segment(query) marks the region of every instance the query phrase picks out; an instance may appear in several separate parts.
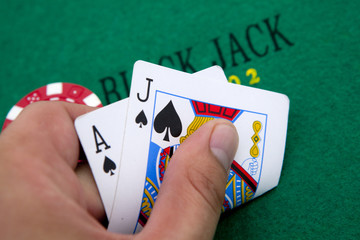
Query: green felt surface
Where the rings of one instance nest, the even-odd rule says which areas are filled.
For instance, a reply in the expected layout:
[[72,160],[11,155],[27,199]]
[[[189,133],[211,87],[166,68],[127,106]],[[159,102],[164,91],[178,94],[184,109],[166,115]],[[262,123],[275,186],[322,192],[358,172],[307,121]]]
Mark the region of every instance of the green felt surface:
[[[126,97],[127,92],[120,72],[124,72],[130,85],[132,66],[136,60],[141,59],[156,63],[163,58],[163,65],[190,72],[197,71],[212,65],[214,61],[221,65],[214,43],[218,44],[225,62],[224,70],[227,76],[237,75],[243,85],[249,86],[250,77],[245,75],[247,69],[255,68],[261,81],[252,87],[284,93],[291,99],[285,158],[279,186],[261,197],[222,216],[214,239],[360,239],[360,233],[360,186],[359,182],[360,156],[359,144],[360,100],[359,96],[360,84],[360,1],[320,1],[316,0],[294,1],[175,1],[170,3],[157,1],[39,1],[1,0],[0,5],[0,119],[4,119],[10,108],[23,96],[34,89],[52,82],[73,82],[84,86],[95,92],[105,104]],[[277,28],[282,35],[275,35],[276,46],[270,36],[268,26],[275,29],[276,15],[278,19]],[[117,94],[106,94],[103,87],[111,89],[110,77],[115,80]],[[263,56],[257,56],[251,49],[246,37],[249,26],[250,40],[254,49]],[[190,66],[184,69],[178,58],[185,60],[188,52]],[[235,41],[241,46],[248,58],[244,57]]]

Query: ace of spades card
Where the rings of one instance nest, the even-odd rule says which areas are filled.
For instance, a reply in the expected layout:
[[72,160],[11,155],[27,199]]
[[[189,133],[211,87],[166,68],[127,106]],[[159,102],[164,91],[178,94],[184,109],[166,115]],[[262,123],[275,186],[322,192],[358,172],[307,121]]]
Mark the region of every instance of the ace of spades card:
[[117,175],[120,165],[121,149],[125,124],[128,100],[125,99],[101,108],[78,117],[75,121],[75,127],[88,161],[100,194],[105,210],[107,216],[110,216],[112,208],[116,187]]
[[[124,233],[134,233],[140,231],[149,217],[154,204],[167,166],[171,161],[171,157],[181,143],[198,128],[206,122],[216,118],[224,118],[233,122],[239,134],[240,139],[238,149],[231,168],[226,189],[223,211],[236,207],[262,194],[276,186],[279,180],[284,152],[289,104],[288,98],[284,95],[257,89],[223,83],[213,82],[209,83],[205,78],[190,76],[180,72],[138,60],[134,67],[132,86],[130,94],[122,157],[122,166],[120,170],[113,210],[108,227],[109,231]],[[141,125],[137,119],[139,114],[144,114],[148,125]]]

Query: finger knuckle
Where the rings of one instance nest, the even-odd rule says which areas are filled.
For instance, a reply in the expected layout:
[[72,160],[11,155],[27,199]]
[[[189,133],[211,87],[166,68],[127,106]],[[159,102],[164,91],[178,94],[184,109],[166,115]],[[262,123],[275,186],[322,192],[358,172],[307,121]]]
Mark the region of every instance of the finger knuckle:
[[197,199],[206,205],[211,211],[218,212],[223,201],[224,197],[224,189],[222,189],[221,181],[219,181],[222,177],[217,168],[208,166],[205,172],[200,168],[191,168],[189,169],[187,178],[191,187],[194,191],[197,196]]

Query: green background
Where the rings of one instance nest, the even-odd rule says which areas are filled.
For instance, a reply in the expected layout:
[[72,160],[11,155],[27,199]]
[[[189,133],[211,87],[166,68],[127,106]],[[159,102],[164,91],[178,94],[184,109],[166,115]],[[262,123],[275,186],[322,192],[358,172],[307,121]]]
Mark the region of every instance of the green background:
[[[191,48],[190,62],[196,71],[211,66],[214,59],[220,64],[212,40],[217,37],[226,63],[225,72],[227,76],[237,75],[243,85],[249,86],[249,78],[244,74],[248,68],[255,68],[261,80],[254,87],[284,93],[290,97],[290,109],[285,157],[279,186],[261,197],[222,216],[214,239],[360,239],[360,233],[359,135],[360,109],[359,87],[360,83],[360,1],[318,1],[314,0],[298,1],[178,1],[174,2],[150,1],[2,1],[0,3],[0,118],[5,119],[7,113],[17,101],[32,90],[52,82],[73,82],[84,86],[95,92],[106,105],[106,98],[100,79],[111,76],[116,80],[118,93],[125,99],[126,91],[119,72],[126,71],[127,79],[130,84],[132,66],[137,59],[158,63],[161,56],[171,56],[174,65],[165,60],[163,64],[182,71],[176,52],[180,52],[185,59],[187,48]],[[287,45],[281,38],[277,37],[280,50],[276,51],[263,19],[269,19],[270,25],[274,27],[275,16],[279,14],[278,29],[294,46]],[[253,29],[251,33],[253,45],[261,53],[268,45],[268,53],[261,58],[252,53],[246,40],[246,28],[252,24],[257,24],[263,33]],[[246,62],[240,53],[233,55],[237,64],[233,64],[229,36],[231,32],[251,60]],[[110,95],[110,103],[117,100],[116,95]]]

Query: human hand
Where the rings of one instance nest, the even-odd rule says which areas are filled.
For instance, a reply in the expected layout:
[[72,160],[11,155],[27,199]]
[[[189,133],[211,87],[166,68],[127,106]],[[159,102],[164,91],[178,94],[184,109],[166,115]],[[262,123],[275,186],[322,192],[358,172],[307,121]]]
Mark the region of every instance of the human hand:
[[30,105],[0,134],[0,229],[1,239],[125,239],[129,238],[150,239],[154,238],[167,239],[209,239],[213,237],[220,214],[221,206],[223,202],[228,172],[238,146],[238,138],[235,128],[230,122],[223,120],[210,121],[200,128],[179,147],[173,156],[166,173],[158,198],[148,222],[140,234],[132,235],[120,235],[108,232],[99,222],[105,217],[104,209],[90,170],[87,164],[77,165],[80,147],[73,123],[75,118],[94,109],[86,106],[59,102],[39,102]]

